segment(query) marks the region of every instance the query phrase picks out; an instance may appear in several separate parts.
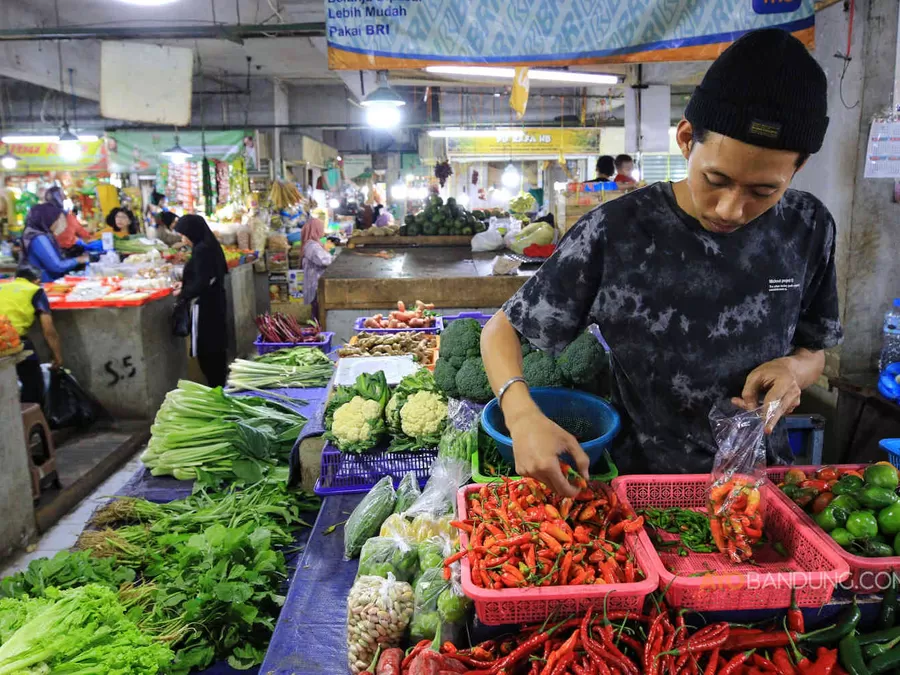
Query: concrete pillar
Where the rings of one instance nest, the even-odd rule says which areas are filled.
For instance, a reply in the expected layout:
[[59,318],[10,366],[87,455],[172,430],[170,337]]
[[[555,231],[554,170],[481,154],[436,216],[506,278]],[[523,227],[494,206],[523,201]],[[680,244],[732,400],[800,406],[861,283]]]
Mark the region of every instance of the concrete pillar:
[[0,437],[0,491],[0,561],[24,546],[35,532],[35,523],[30,479],[27,461],[17,379],[14,358],[4,358],[0,364],[0,427],[3,431]]
[[[900,205],[893,201],[894,183],[892,179],[863,178],[869,128],[873,118],[885,113],[890,106],[897,73],[898,16],[900,5],[897,1],[871,0],[857,3],[859,21],[864,24],[864,47],[857,57],[862,63],[860,110],[854,169],[856,180],[852,205],[848,246],[844,324],[847,328],[845,340],[840,353],[840,373],[849,376],[876,372],[880,347],[883,315],[893,298],[900,297],[900,268],[897,257],[900,246]],[[855,101],[845,98],[851,104]]]

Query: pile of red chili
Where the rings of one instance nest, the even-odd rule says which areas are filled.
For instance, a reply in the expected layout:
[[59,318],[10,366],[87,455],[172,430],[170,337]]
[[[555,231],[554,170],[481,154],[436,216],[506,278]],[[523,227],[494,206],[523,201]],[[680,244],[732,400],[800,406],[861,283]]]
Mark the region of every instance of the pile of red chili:
[[720,552],[726,555],[736,563],[752,559],[752,546],[761,540],[763,529],[763,522],[760,510],[760,489],[752,482],[736,476],[729,479],[717,481],[710,489],[708,510],[713,538]]
[[[407,657],[404,664],[437,664],[432,668],[402,670],[404,675],[446,675],[450,673],[467,673],[473,675],[735,675],[848,675],[838,664],[838,650],[825,646],[849,631],[845,621],[812,633],[803,633],[803,617],[795,605],[789,612],[785,626],[776,626],[768,630],[719,622],[695,628],[686,625],[683,612],[676,612],[659,603],[647,615],[624,612],[587,613],[583,618],[574,618],[552,625],[522,627],[517,634],[461,650],[448,641],[440,647],[440,656],[429,652],[429,642],[420,643]],[[814,656],[804,657],[796,647],[801,643]]]
[[563,463],[563,471],[580,491],[574,498],[561,498],[543,484],[530,478],[485,485],[468,496],[466,519],[452,524],[469,534],[468,546],[445,561],[446,567],[468,555],[473,582],[480,587],[495,589],[569,585],[633,583],[644,576],[623,544],[626,534],[637,532],[643,527],[643,519],[622,505],[609,485],[601,482],[587,482],[572,469]]

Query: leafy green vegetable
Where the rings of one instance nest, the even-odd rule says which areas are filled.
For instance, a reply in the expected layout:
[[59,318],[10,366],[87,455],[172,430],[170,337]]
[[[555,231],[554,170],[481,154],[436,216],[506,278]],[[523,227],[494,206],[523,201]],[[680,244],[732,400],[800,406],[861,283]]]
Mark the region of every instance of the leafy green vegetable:
[[278,403],[258,397],[231,397],[218,388],[213,389],[182,379],[176,389],[168,393],[151,427],[152,436],[142,459],[154,475],[172,475],[181,480],[203,478],[212,482],[222,480],[254,482],[280,462],[286,461],[291,449],[306,421],[304,417]]
[[476,450],[478,446],[478,426],[476,425],[467,430],[456,429],[451,423],[447,427],[441,437],[438,447],[438,458],[443,457],[459,459],[465,461],[469,461]]
[[24,571],[3,578],[0,582],[0,597],[7,598],[44,597],[49,589],[66,589],[93,583],[117,590],[122,584],[134,581],[136,576],[135,570],[125,566],[117,565],[114,559],[93,559],[88,552],[77,552],[61,551],[51,558],[42,558],[31,561]]
[[28,618],[0,647],[0,674],[5,675],[39,671],[31,668],[44,667],[50,672],[65,675],[87,675],[95,673],[114,673],[122,675],[151,675],[165,669],[172,658],[171,650],[142,633],[125,615],[125,611],[115,592],[99,585],[90,584],[85,586],[55,593],[42,609],[30,603],[24,611]]
[[323,387],[327,385],[334,371],[334,365],[328,357],[318,349],[306,348],[297,348],[289,352],[303,352],[302,356],[290,354],[277,360],[266,360],[262,357],[252,361],[238,358],[231,364],[228,382],[229,391],[253,391],[271,388],[292,387],[300,388]]

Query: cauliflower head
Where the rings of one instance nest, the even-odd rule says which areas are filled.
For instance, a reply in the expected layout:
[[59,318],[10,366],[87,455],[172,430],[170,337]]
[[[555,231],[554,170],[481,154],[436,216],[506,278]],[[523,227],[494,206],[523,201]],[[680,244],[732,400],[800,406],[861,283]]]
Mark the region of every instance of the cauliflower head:
[[334,412],[332,424],[331,435],[340,449],[350,451],[367,449],[375,445],[384,429],[381,404],[377,401],[356,396],[340,407]]
[[447,419],[448,405],[445,399],[438,393],[431,391],[418,391],[408,398],[400,411],[401,425],[402,430],[405,435],[412,438],[419,438],[439,434]]

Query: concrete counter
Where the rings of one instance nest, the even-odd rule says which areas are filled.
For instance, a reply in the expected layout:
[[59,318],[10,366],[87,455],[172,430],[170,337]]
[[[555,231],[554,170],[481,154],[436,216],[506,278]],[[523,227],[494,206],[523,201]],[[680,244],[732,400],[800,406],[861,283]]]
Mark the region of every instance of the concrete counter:
[[491,263],[497,254],[492,252],[479,253],[463,247],[424,247],[420,248],[385,248],[388,259],[374,255],[374,250],[343,250],[319,280],[318,295],[320,321],[341,340],[347,340],[352,334],[352,323],[359,316],[389,311],[400,300],[411,303],[418,299],[433,304],[440,310],[494,312],[533,274],[536,267],[528,267],[511,276],[491,276]]
[[29,471],[16,372],[15,366],[26,354],[21,354],[11,357],[0,358],[0,427],[3,431],[0,441],[0,508],[0,560],[5,559],[28,542],[35,530],[35,520],[31,489],[31,480]]
[[[65,310],[59,308],[53,309],[53,318],[62,343],[64,363],[87,390],[94,394],[113,416],[120,419],[153,419],[166,394],[176,386],[179,379],[190,376],[187,339],[174,337],[171,331],[171,320],[175,299],[172,295],[136,307]],[[253,319],[256,313],[256,294],[252,265],[248,264],[231,269],[226,277],[226,329],[228,333],[227,351],[229,359],[249,354],[257,334]],[[28,332],[44,362],[49,360],[49,351],[37,324]],[[197,369],[197,381],[203,381]]]

